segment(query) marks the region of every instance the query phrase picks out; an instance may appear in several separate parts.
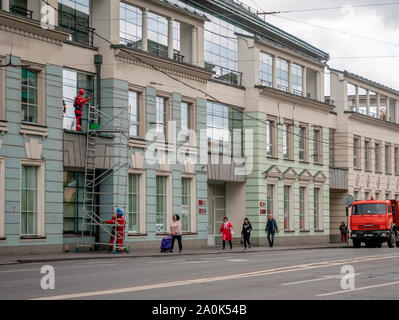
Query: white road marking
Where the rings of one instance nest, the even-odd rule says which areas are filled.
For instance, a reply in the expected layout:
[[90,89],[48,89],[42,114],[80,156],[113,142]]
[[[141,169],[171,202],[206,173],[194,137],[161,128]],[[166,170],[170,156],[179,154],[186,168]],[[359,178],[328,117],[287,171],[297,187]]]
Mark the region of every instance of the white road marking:
[[[299,281],[287,283],[282,284],[280,285],[287,286],[301,284],[306,283],[320,281],[334,279],[341,279],[343,276],[343,274],[340,274],[338,275],[324,276],[320,278],[318,278],[306,280]],[[358,273],[354,275],[356,276],[360,274],[361,273]]]
[[229,259],[225,261],[232,262],[245,262],[249,260],[247,259]]
[[117,289],[103,290],[97,291],[76,293],[29,299],[32,300],[49,300],[74,299],[84,297],[89,297],[103,295],[108,295],[126,293],[155,289],[206,283],[212,283],[218,281],[223,281],[232,280],[269,275],[273,274],[289,272],[295,272],[314,269],[361,262],[365,262],[375,260],[392,259],[399,258],[399,254],[392,254],[390,255],[361,257],[352,259],[345,259],[298,265],[257,271],[237,274],[217,276],[195,279],[169,282],[130,287]]
[[21,269],[19,270],[14,270],[0,271],[0,273],[8,273],[23,272],[35,271],[39,271],[42,269]]
[[163,260],[157,261],[159,260],[148,261],[148,263],[169,263],[167,262],[171,263],[178,262],[187,261],[184,259],[180,260]]
[[395,281],[397,282],[393,282],[382,284],[370,286],[361,287],[356,289],[352,289],[337,291],[323,294],[319,294],[316,296],[320,297],[329,296],[333,295],[344,294],[357,291],[370,289],[388,286],[399,284],[399,281]]

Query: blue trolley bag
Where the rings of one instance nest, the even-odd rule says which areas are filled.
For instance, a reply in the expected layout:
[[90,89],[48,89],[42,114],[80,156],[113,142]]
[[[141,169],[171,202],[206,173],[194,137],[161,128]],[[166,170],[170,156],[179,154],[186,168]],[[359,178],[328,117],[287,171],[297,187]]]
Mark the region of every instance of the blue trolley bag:
[[162,239],[160,250],[161,248],[161,252],[167,252],[171,250],[172,242],[172,238],[173,237],[169,236]]

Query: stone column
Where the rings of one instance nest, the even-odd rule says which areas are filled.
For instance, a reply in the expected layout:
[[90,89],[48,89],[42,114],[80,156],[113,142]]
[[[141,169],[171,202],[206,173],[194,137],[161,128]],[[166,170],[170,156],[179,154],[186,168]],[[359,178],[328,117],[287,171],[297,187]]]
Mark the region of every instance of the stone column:
[[192,64],[194,65],[198,65],[198,58],[197,50],[198,52],[197,41],[197,28],[198,27],[194,26],[192,28],[192,34],[191,41],[192,39],[191,52]]
[[366,114],[369,115],[370,115],[370,90],[368,89],[366,89]]
[[355,96],[356,94],[355,102],[356,112],[359,112],[360,99],[359,98],[359,89],[358,85],[355,85]]
[[389,121],[390,121],[390,99],[387,95],[386,100],[386,120]]
[[305,66],[303,67],[302,68],[302,94],[305,98],[307,95],[307,86],[306,77],[307,67]]
[[144,51],[148,51],[148,11],[150,11],[146,8],[142,10],[142,48],[140,48]]
[[381,97],[380,93],[377,93],[377,97],[376,95],[377,101],[376,116],[376,118],[380,119],[378,118],[380,118],[381,102]]
[[5,11],[9,11],[9,9],[10,5],[9,0],[2,0],[2,5],[0,9],[1,9]]
[[395,120],[396,124],[399,124],[399,100],[395,100]]
[[292,61],[288,61],[288,91],[289,93],[293,93],[292,76]]
[[173,52],[173,18],[168,17],[168,58],[172,60],[173,60],[174,57]]
[[274,55],[272,57],[272,84],[273,88],[277,88],[277,68],[276,61],[277,57],[278,56]]
[[321,88],[321,75],[319,71],[317,71],[316,74],[316,100],[321,101],[322,101]]

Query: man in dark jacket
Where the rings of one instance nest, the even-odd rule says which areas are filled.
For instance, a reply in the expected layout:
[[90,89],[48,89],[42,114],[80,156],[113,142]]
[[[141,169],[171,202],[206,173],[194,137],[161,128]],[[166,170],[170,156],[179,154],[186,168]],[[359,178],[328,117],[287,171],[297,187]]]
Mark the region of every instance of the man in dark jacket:
[[278,227],[276,222],[274,218],[269,213],[268,218],[268,220],[266,226],[265,231],[267,234],[267,239],[269,243],[269,247],[273,247],[274,241],[275,232],[278,232]]

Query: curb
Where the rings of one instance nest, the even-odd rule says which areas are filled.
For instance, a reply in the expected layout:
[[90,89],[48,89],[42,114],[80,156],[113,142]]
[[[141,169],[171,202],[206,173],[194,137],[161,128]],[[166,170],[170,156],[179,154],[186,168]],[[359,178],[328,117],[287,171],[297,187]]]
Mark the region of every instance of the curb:
[[232,254],[243,254],[251,252],[261,252],[282,251],[305,250],[329,249],[348,248],[345,246],[340,246],[335,246],[308,247],[283,248],[265,249],[245,251],[228,251],[219,251],[201,252],[187,253],[177,254],[179,253],[171,254],[161,254],[133,255],[117,255],[95,256],[70,257],[54,258],[23,259],[19,259],[14,262],[10,262],[0,263],[0,265],[7,265],[24,264],[46,262],[71,261],[89,260],[112,259],[124,259],[157,257],[174,256],[191,256],[195,255],[216,254],[223,254],[227,253]]

